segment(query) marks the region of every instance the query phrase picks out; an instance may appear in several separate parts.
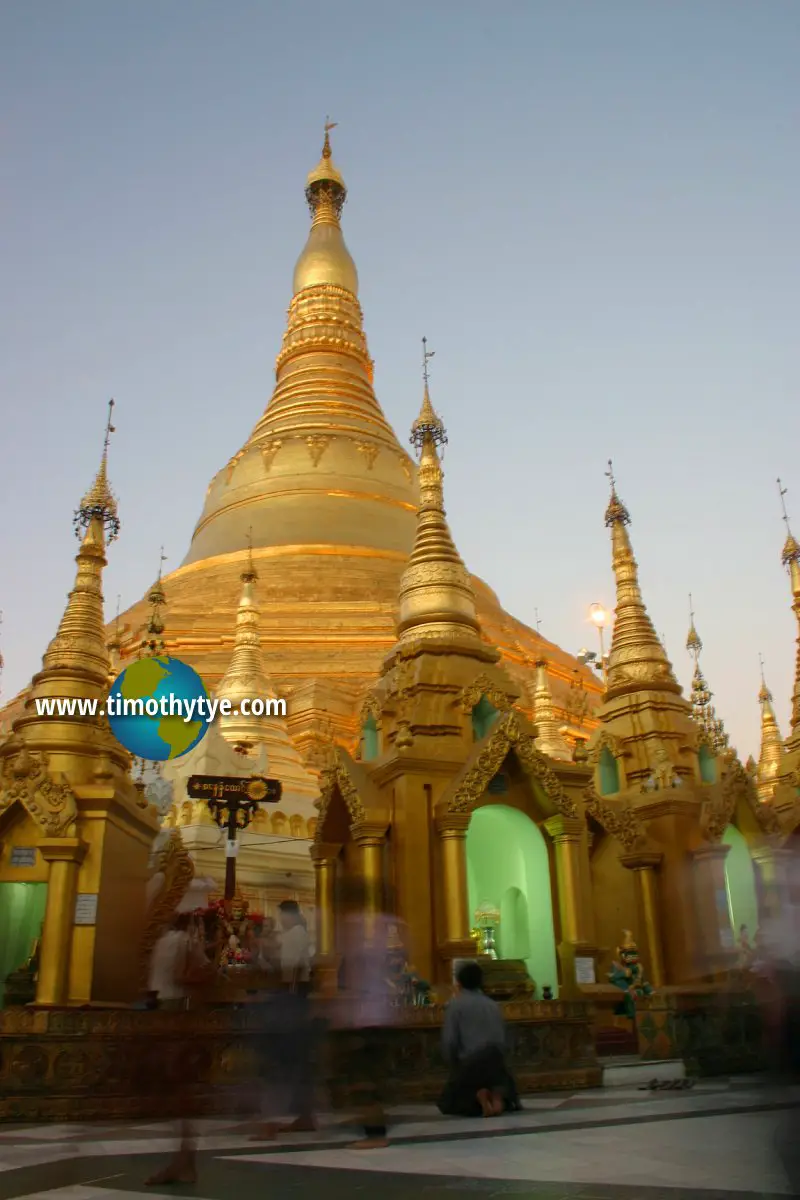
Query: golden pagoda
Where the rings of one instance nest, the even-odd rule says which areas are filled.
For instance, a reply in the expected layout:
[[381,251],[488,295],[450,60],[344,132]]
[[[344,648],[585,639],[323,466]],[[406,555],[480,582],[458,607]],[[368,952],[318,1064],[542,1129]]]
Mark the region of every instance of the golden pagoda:
[[15,719],[11,734],[0,746],[0,834],[5,852],[0,867],[0,884],[26,887],[17,914],[31,942],[41,937],[36,1003],[40,1005],[133,1000],[139,987],[138,949],[145,923],[145,882],[151,845],[158,826],[155,816],[130,778],[130,756],[111,733],[104,711],[110,672],[103,608],[102,583],[106,544],[116,537],[120,523],[107,475],[112,400],[100,467],[93,485],[75,514],[74,525],[81,540],[75,582],[57,631],[43,657],[42,669],[34,676],[22,713]]
[[762,803],[770,803],[774,797],[784,752],[782,739],[773,705],[773,697],[765,681],[762,660],[761,669],[761,686],[758,696],[761,712],[761,734],[759,758],[756,767],[756,786],[759,799]]
[[[326,126],[321,160],[307,178],[305,193],[312,219],[308,240],[295,266],[293,291],[271,399],[246,442],[212,480],[189,550],[181,566],[163,579],[170,606],[168,651],[198,670],[210,692],[216,690],[230,660],[242,571],[250,555],[260,575],[261,638],[276,696],[288,699],[288,730],[307,767],[318,773],[324,762],[331,723],[337,740],[355,750],[358,741],[360,705],[394,640],[399,583],[414,542],[419,491],[417,467],[388,424],[373,389],[374,368],[365,337],[356,268],[343,237],[340,219],[348,190],[331,154],[330,125]],[[556,714],[561,724],[571,725],[565,702],[577,669],[594,704],[599,697],[599,684],[590,670],[503,611],[495,594],[480,579],[468,577],[484,638],[495,644],[526,697],[536,669],[529,665],[545,656]],[[136,654],[148,613],[146,599],[121,615],[123,660]]]
[[792,599],[792,608],[798,628],[793,691],[791,701],[790,731],[785,741],[778,769],[778,785],[773,796],[773,804],[780,817],[783,829],[788,833],[793,833],[800,825],[800,545],[792,533],[785,502],[786,490],[778,479],[778,484],[786,529],[786,537],[781,556],[782,563],[788,573]]

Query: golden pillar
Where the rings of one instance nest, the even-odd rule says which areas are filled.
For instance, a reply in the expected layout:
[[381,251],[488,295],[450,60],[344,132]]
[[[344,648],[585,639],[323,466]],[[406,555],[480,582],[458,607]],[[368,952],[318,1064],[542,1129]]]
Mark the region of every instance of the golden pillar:
[[633,871],[639,919],[638,937],[642,943],[641,949],[647,981],[655,988],[662,988],[666,981],[658,887],[657,871],[664,857],[661,853],[639,852],[619,856],[621,863],[628,869]]
[[337,952],[336,933],[335,890],[337,869],[340,846],[328,844],[315,844],[310,851],[315,871],[316,897],[316,951],[314,965],[315,988],[321,995],[331,995],[337,991],[339,959]]
[[[791,860],[791,852],[779,846],[765,844],[751,849],[751,856],[756,872],[758,884],[759,919],[762,922],[778,916],[787,900],[787,867]],[[756,930],[749,930],[751,938],[755,935]]]
[[729,847],[720,843],[703,845],[691,852],[694,863],[694,892],[697,923],[695,937],[699,952],[696,966],[704,974],[714,975],[726,970],[731,966],[735,944],[735,939],[732,927],[725,879],[724,866]]
[[45,915],[43,925],[36,1000],[37,1005],[57,1006],[66,1002],[73,926],[74,922],[78,868],[85,856],[88,848],[79,838],[54,838],[41,841],[39,847],[43,858],[49,865],[48,888]]
[[584,875],[581,858],[586,849],[583,843],[584,825],[582,821],[557,815],[545,822],[544,827],[553,841],[561,936],[558,951],[561,968],[561,993],[567,997],[580,983],[596,983],[596,962],[597,948],[593,944],[583,885]]
[[437,831],[439,836],[443,902],[442,921],[443,938],[439,945],[445,960],[461,957],[475,957],[475,944],[470,935],[471,924],[469,911],[466,850],[466,838],[470,820],[469,813],[449,813],[437,820]]
[[374,942],[377,932],[377,919],[385,907],[384,890],[384,852],[386,828],[362,823],[352,827],[353,838],[359,848],[360,872],[364,887],[364,936],[368,944]]

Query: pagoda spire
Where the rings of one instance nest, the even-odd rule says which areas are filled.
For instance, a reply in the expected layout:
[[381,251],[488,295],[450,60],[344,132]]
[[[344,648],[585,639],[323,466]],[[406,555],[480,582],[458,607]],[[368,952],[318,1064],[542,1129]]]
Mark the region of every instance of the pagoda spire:
[[[106,639],[102,587],[106,545],[117,537],[120,526],[116,502],[108,481],[108,451],[114,428],[112,421],[114,400],[109,405],[101,462],[93,484],[74,515],[73,525],[82,542],[76,560],[76,577],[58,628],[43,656],[42,669],[34,676],[23,714],[13,725],[14,733],[29,742],[39,737],[39,731],[45,734],[44,742],[66,755],[73,746],[82,756],[96,753],[98,728],[104,744],[107,729],[105,718],[100,715],[109,687],[110,660]],[[35,702],[48,698],[63,699],[97,700],[99,712],[93,716],[73,714],[54,717],[38,716]],[[106,751],[126,770],[129,756],[108,733]]]
[[760,752],[756,772],[756,788],[761,803],[769,803],[773,797],[780,772],[784,752],[782,739],[773,705],[773,698],[765,680],[763,659],[759,655],[761,671],[761,687],[758,695],[761,711],[761,739]]
[[264,665],[259,629],[260,613],[255,590],[258,577],[252,554],[252,533],[250,539],[245,567],[240,576],[241,590],[237,613],[233,652],[228,666],[216,690],[216,699],[230,701],[232,711],[230,715],[220,717],[220,728],[225,740],[242,749],[247,749],[265,741],[265,718],[239,714],[238,710],[243,699],[263,699],[273,696],[273,690]]
[[401,579],[398,633],[402,641],[425,637],[441,637],[455,634],[476,637],[479,631],[473,589],[466,569],[453,541],[446,519],[443,495],[443,473],[437,448],[448,443],[445,428],[432,406],[429,391],[428,364],[434,352],[427,350],[427,340],[423,338],[423,398],[419,416],[413,424],[410,441],[419,455],[420,498],[414,547]]
[[797,622],[798,630],[794,682],[791,706],[791,730],[786,742],[786,750],[800,751],[800,545],[793,535],[791,528],[785,500],[787,489],[777,479],[783,515],[787,533],[781,556],[781,560],[789,575],[792,595],[792,608]]
[[618,496],[611,460],[607,474],[612,492],[605,515],[605,524],[611,531],[613,568],[616,580],[617,601],[612,642],[608,663],[606,701],[631,692],[648,691],[665,691],[680,693],[680,687],[644,604],[638,580],[638,570],[627,528],[630,524],[630,515]]
[[311,214],[311,227],[294,269],[293,293],[282,343],[275,365],[276,383],[269,403],[248,438],[212,480],[185,564],[203,562],[227,554],[241,554],[246,548],[247,528],[252,525],[255,550],[282,544],[281,530],[291,529],[295,546],[354,545],[381,551],[406,551],[412,537],[417,495],[412,458],[401,447],[380,406],[373,387],[374,371],[358,297],[358,273],[343,236],[340,218],[348,191],[331,152],[331,133],[336,123],[326,120],[321,158],[306,180],[305,195]]
[[533,721],[537,729],[536,748],[542,753],[557,760],[572,760],[572,752],[561,732],[555,715],[552,695],[547,672],[547,662],[541,659],[535,663],[535,684],[533,700]]
[[109,688],[113,684],[120,672],[121,666],[122,639],[120,631],[120,608],[121,598],[118,594],[114,625],[111,637],[106,644],[109,656]]
[[160,551],[159,565],[157,578],[148,595],[149,614],[139,652],[139,658],[151,657],[156,658],[166,657],[167,653],[166,643],[163,638],[165,626],[163,611],[166,605],[166,595],[163,587],[162,578],[163,565],[166,560],[163,545]]
[[729,736],[725,730],[723,721],[717,717],[715,709],[711,702],[713,695],[708,686],[699,662],[703,644],[696,628],[691,593],[689,597],[690,619],[690,628],[687,636],[686,647],[695,662],[691,689],[692,715],[696,723],[704,733],[712,749],[717,753],[722,753],[729,745]]
[[[114,431],[112,420],[114,401],[110,400],[108,408],[108,417],[100,465],[92,487],[87,492],[73,518],[74,531],[82,540],[76,560],[77,568],[75,582],[57,631],[43,657],[43,669],[35,678],[26,709],[37,698],[54,695],[68,695],[77,677],[86,685],[81,695],[103,697],[107,688],[109,659],[105,638],[102,584],[106,545],[117,537],[120,526],[116,501],[109,486],[107,469],[110,438]],[[67,691],[58,691],[61,684],[70,685]]]

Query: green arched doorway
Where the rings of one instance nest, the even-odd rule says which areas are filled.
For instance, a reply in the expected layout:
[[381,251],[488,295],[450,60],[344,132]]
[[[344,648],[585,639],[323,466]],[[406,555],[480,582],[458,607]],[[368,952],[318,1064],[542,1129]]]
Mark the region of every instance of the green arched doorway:
[[558,992],[557,957],[553,918],[549,855],[544,836],[532,820],[522,812],[504,805],[486,805],[473,812],[467,835],[467,853],[469,904],[471,915],[483,903],[489,902],[501,912],[501,918],[497,936],[498,953],[501,958],[523,958],[537,986],[537,996],[547,984]]
[[745,838],[735,826],[729,825],[726,829],[722,839],[722,844],[730,847],[725,860],[725,877],[729,911],[735,939],[738,940],[741,925],[746,925],[751,943],[759,927],[759,914],[756,876],[750,853]]

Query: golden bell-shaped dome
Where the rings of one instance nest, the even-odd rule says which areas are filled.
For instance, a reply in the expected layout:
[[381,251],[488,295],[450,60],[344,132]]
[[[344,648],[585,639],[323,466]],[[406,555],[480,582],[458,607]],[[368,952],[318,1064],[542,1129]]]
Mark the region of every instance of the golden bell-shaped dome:
[[293,285],[295,295],[308,288],[326,284],[341,287],[355,296],[358,292],[358,277],[355,264],[345,244],[340,224],[340,217],[347,193],[343,177],[332,160],[329,133],[335,124],[326,123],[324,143],[320,161],[307,177],[306,196],[313,219],[308,240],[296,264]]

